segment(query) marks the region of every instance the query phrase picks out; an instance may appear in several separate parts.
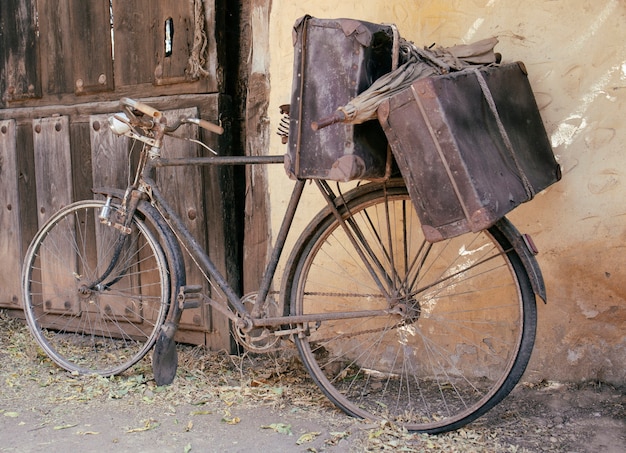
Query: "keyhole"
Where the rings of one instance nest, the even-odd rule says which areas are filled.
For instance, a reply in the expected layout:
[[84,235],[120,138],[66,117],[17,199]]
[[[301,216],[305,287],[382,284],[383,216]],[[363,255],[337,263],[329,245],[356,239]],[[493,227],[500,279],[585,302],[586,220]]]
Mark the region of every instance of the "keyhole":
[[165,20],[165,56],[168,57],[172,55],[173,37],[174,32],[173,27],[173,19],[170,17]]

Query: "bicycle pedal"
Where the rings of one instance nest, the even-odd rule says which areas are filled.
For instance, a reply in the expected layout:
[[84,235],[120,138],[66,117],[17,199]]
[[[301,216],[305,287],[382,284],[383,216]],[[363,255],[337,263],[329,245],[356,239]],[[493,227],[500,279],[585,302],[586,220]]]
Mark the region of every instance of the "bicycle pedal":
[[200,301],[197,299],[193,300],[184,301],[181,308],[184,310],[194,308],[198,308],[200,305]]
[[188,285],[180,287],[177,299],[178,301],[179,307],[183,310],[190,308],[198,308],[202,299],[204,297],[202,293],[203,289],[203,285]]
[[180,287],[179,294],[182,293],[186,295],[191,294],[199,293],[203,291],[203,286],[201,285],[187,285]]

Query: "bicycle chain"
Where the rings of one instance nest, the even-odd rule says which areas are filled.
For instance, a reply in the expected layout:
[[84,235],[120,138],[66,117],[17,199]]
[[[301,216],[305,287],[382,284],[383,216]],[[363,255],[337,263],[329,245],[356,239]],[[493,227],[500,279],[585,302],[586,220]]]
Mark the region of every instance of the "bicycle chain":
[[376,329],[372,329],[351,333],[339,334],[341,335],[326,338],[316,339],[315,338],[315,342],[325,342],[328,340],[336,340],[355,337],[357,336],[384,331],[390,331],[397,328],[401,326],[401,323],[397,323],[396,325],[389,327],[382,328]]
[[[354,337],[371,333],[374,333],[382,331],[395,329],[401,326],[403,324],[400,322],[395,325],[391,326],[387,326],[383,328],[363,330],[363,331],[348,333],[340,334],[339,336],[335,336],[327,338],[317,339],[314,341],[319,342],[324,342],[328,340],[335,340]],[[345,293],[323,292],[316,292],[314,293],[307,293],[304,295],[312,295],[325,297],[329,296],[334,297],[381,297],[380,294]]]
[[304,294],[307,296],[313,295],[317,296],[321,296],[326,297],[326,296],[337,297],[359,297],[361,298],[366,297],[381,298],[385,297],[380,294],[365,294],[361,293],[329,292],[317,292],[313,293],[309,292]]

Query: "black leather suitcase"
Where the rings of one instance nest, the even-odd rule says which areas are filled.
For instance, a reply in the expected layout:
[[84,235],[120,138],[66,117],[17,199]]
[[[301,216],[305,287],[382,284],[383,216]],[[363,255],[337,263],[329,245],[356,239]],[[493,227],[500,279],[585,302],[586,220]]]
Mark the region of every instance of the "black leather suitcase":
[[379,106],[378,115],[421,221],[426,238],[433,242],[472,231],[476,232],[487,228],[518,205],[531,199],[537,193],[560,179],[560,168],[556,161],[530,86],[523,63],[513,63],[506,65],[465,70],[454,73],[420,79]]
[[346,181],[358,179],[383,179],[388,175],[390,167],[390,153],[385,135],[377,120],[358,125],[336,124],[317,131],[312,130],[311,123],[333,114],[338,106],[344,105],[370,86],[378,78],[392,69],[393,27],[349,19],[321,19],[305,16],[297,21],[294,27],[294,63],[288,146],[289,151],[286,157],[286,170],[292,178],[313,178]]

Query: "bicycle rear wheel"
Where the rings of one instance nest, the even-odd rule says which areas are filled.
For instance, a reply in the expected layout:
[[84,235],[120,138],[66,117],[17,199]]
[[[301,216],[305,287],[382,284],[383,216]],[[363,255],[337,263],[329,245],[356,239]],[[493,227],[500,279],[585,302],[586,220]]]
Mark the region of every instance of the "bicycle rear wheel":
[[[388,419],[411,430],[433,433],[456,429],[480,416],[504,398],[522,377],[533,347],[536,323],[536,304],[529,278],[519,257],[501,230],[502,222],[478,234],[470,234],[432,244],[425,240],[416,214],[404,184],[395,182],[386,185],[368,184],[345,195],[346,204],[340,209],[347,229],[329,212],[322,212],[306,229],[291,255],[284,280],[284,295],[290,299],[292,315],[327,314],[364,310],[388,310],[384,315],[301,324],[305,334],[294,337],[302,360],[316,383],[335,404],[349,414],[368,419]],[[363,251],[359,256],[355,244]]]
[[[98,217],[105,203],[98,200],[85,200],[69,205],[52,216],[34,238],[26,255],[23,270],[24,308],[28,325],[36,340],[50,358],[64,369],[83,374],[95,373],[105,376],[121,373],[141,359],[152,347],[169,309],[171,286],[167,260],[159,241],[159,230],[150,220],[138,212],[133,218],[128,235],[111,225],[101,223]],[[120,208],[111,206],[113,213]]]

